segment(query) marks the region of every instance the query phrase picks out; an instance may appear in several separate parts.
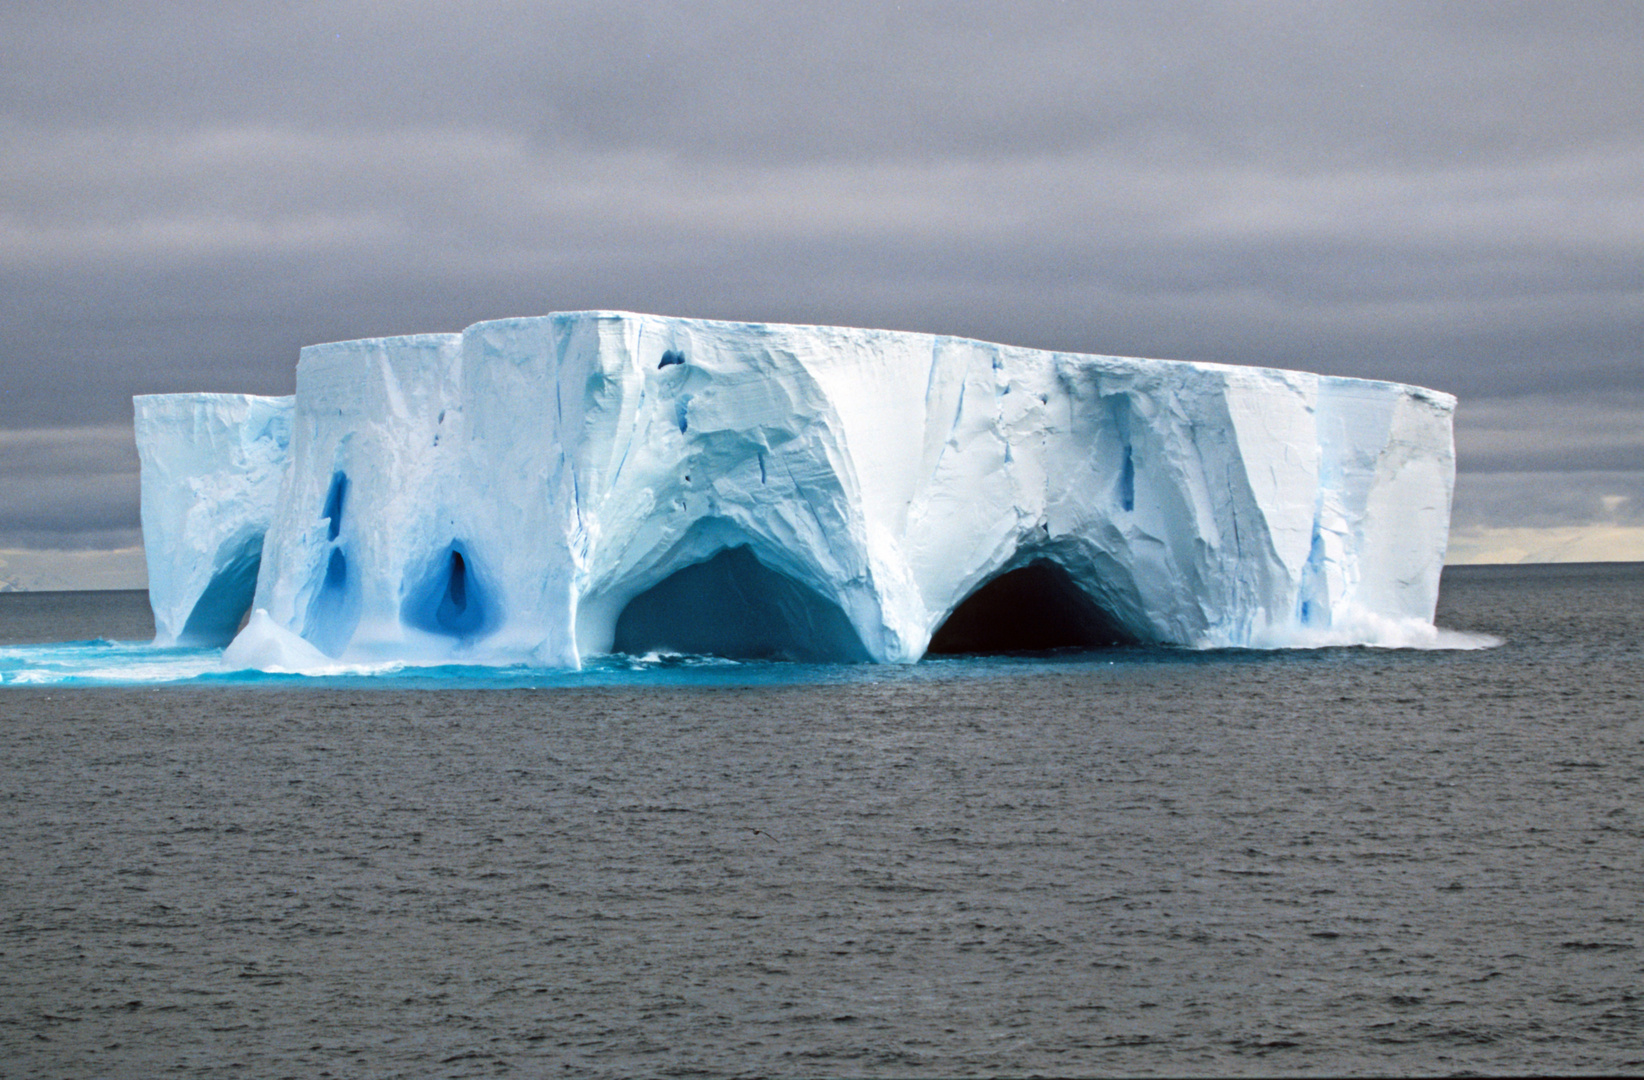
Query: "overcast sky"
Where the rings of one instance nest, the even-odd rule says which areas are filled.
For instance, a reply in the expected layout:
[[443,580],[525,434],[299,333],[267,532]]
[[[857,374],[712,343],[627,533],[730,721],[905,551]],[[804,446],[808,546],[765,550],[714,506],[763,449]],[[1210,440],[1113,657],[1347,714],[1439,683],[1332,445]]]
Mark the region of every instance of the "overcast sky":
[[138,543],[131,394],[205,390],[290,393],[298,348],[322,340],[458,328],[487,317],[613,307],[686,316],[884,326],[1079,351],[1271,365],[1428,384],[1460,396],[1456,552],[1644,557],[1644,4],[807,4],[433,3],[193,4],[8,0],[0,14],[0,569]]

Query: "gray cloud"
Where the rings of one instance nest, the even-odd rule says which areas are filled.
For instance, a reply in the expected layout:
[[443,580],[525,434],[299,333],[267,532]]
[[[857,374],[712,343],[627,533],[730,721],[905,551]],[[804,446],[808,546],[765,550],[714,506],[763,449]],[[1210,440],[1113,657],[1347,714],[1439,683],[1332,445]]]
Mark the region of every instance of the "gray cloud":
[[341,130],[395,128],[414,118],[436,125],[501,125],[553,142],[566,138],[604,148],[667,147],[690,155],[799,158],[965,156],[1099,145],[1197,148],[1200,155],[1425,160],[1518,159],[1607,138],[1632,141],[1644,108],[1628,89],[1644,18],[1635,5],[1195,4],[941,4],[593,3],[216,4],[98,2],[8,5],[4,90],[19,116],[85,123],[164,116],[188,126],[305,118]]
[[1644,473],[1644,390],[1619,390],[1592,396],[1547,392],[1515,399],[1490,399],[1460,402],[1457,429],[1458,467],[1468,473],[1516,473],[1565,469],[1586,473]]
[[0,549],[37,547],[70,549],[131,547],[139,542],[137,494],[138,463],[132,432],[127,428],[89,428],[0,432]]
[[1473,474],[1458,486],[1452,521],[1456,530],[1474,527],[1523,527],[1548,528],[1590,523],[1625,526],[1644,526],[1644,470],[1620,471],[1528,471]]
[[[420,130],[362,141],[337,135],[261,130],[201,133],[181,142],[135,132],[66,138],[62,169],[0,167],[19,207],[0,221],[5,266],[18,282],[0,341],[17,354],[105,350],[108,366],[130,373],[125,349],[159,349],[189,375],[224,364],[287,372],[299,340],[282,331],[361,333],[421,329],[443,314],[450,329],[484,315],[591,304],[749,317],[888,323],[1056,347],[1277,364],[1433,382],[1467,393],[1533,390],[1551,362],[1569,379],[1607,380],[1637,359],[1644,300],[1631,269],[1644,218],[1644,161],[1632,156],[1414,184],[1400,172],[1356,170],[1277,187],[1273,177],[1242,169],[1133,171],[1089,155],[973,163],[806,166],[723,162],[686,168],[667,154],[544,153],[529,142],[491,133]],[[1523,193],[1581,190],[1590,220],[1578,236],[1560,200]],[[140,179],[85,178],[84,160],[136,161]],[[85,210],[143,188],[144,214],[99,217]],[[261,188],[238,190],[240,175],[264,177]],[[42,372],[44,398],[58,382]]]

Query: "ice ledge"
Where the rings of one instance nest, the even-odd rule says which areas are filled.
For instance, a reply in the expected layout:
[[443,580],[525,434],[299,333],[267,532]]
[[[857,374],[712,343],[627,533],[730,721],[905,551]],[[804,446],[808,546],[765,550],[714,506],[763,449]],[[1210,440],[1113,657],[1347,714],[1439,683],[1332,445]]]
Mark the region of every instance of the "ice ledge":
[[1214,647],[1367,641],[1387,625],[1431,626],[1453,490],[1452,396],[1421,388],[1268,369],[1039,351],[957,338],[877,330],[716,322],[602,311],[481,322],[460,333],[339,342],[302,350],[294,399],[181,394],[136,399],[145,538],[159,639],[224,643],[254,600],[272,626],[349,661],[578,663],[587,654],[660,648],[825,659],[917,660],[966,598],[970,631],[939,636],[938,647],[1110,638]]

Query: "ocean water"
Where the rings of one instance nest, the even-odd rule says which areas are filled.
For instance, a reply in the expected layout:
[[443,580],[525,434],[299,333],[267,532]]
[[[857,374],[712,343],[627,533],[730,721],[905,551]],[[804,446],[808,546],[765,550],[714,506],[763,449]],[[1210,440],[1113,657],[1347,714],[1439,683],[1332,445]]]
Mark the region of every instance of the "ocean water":
[[212,652],[164,653],[133,644],[151,633],[142,594],[0,594],[0,1074],[7,1077],[648,1075],[759,1076],[1607,1073],[1644,1071],[1644,564],[1448,569],[1438,623],[1503,639],[1491,649],[1190,652],[1140,649],[945,660],[901,668],[736,664],[700,658],[612,660],[581,674],[453,669],[259,679],[217,672]]

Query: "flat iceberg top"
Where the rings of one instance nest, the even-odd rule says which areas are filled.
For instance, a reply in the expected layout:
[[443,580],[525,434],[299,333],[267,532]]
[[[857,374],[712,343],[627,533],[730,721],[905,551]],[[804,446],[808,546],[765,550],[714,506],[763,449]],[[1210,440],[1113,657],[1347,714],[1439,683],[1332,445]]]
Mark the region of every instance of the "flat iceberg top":
[[[723,335],[728,339],[778,336],[800,338],[837,335],[865,342],[886,337],[933,344],[938,341],[991,349],[1010,349],[1088,361],[1178,366],[1206,372],[1251,371],[1273,374],[1311,374],[1286,368],[1075,352],[1063,350],[1038,350],[958,336],[909,331],[817,324],[796,324],[673,317],[611,309],[591,309],[534,316],[514,316],[476,322],[458,334],[428,334],[359,339],[310,346],[303,351],[340,349],[379,343],[390,346],[459,339],[464,334],[497,328],[511,333],[544,320],[571,322],[587,320],[604,321],[652,320],[693,325],[706,333]],[[1437,406],[1454,411],[1457,399],[1450,393],[1416,385],[1344,376],[1319,376],[1347,386],[1396,391],[1416,396]]]
[[238,654],[258,655],[253,639],[351,662],[528,663],[574,667],[600,653],[682,652],[821,660],[911,661],[933,651],[991,651],[1124,641],[1244,647],[1410,641],[1431,627],[1453,490],[1452,396],[1419,387],[1280,369],[1048,351],[920,332],[673,318],[608,310],[480,321],[462,331],[326,343],[302,349],[292,398],[174,394],[135,402],[156,623],[176,641],[225,644],[256,606]]

